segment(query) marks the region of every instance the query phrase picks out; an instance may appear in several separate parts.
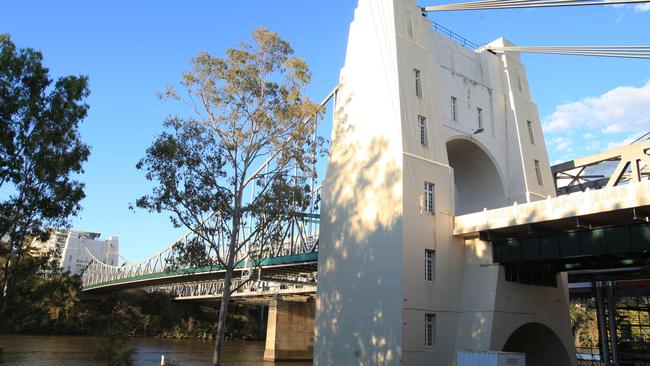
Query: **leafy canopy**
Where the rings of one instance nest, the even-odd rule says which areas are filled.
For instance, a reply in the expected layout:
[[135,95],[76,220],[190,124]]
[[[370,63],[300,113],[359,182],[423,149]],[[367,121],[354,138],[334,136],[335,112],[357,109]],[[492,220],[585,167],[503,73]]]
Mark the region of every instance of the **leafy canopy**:
[[30,250],[31,239],[38,236],[46,238],[48,227],[66,227],[68,217],[77,213],[80,208],[79,201],[84,197],[83,184],[73,178],[74,174],[83,173],[82,164],[89,157],[89,147],[80,140],[78,125],[86,116],[88,107],[84,100],[89,94],[86,76],[66,76],[53,81],[48,74],[49,70],[43,66],[41,53],[32,49],[17,49],[8,35],[0,35],[0,266],[0,286],[8,288],[4,294],[0,292],[0,319],[6,306],[6,297],[11,296],[11,288],[15,279],[12,274]]
[[241,43],[240,47],[227,50],[225,57],[214,57],[205,52],[199,53],[192,61],[192,69],[184,74],[181,83],[185,90],[182,97],[170,86],[164,96],[184,101],[193,112],[192,118],[170,117],[165,122],[166,131],[157,138],[137,166],[146,172],[146,178],[157,183],[153,191],[137,200],[137,206],[156,212],[169,211],[173,225],[186,227],[193,234],[175,244],[170,267],[216,265],[225,270],[225,276],[214,345],[213,365],[220,366],[230,294],[256,277],[250,277],[233,285],[233,273],[236,265],[244,261],[258,265],[264,256],[283,249],[283,235],[287,220],[304,210],[313,193],[305,182],[310,178],[315,179],[314,163],[317,151],[322,141],[315,138],[313,120],[319,113],[319,107],[302,94],[311,77],[306,62],[293,56],[292,48],[276,34],[259,28],[253,34],[253,44]]
[[[310,192],[305,180],[315,174],[313,167],[315,155],[323,140],[313,138],[314,119],[319,113],[319,107],[303,94],[303,88],[310,82],[311,75],[305,62],[301,58],[292,57],[293,51],[287,42],[265,29],[257,29],[253,35],[254,44],[242,43],[239,48],[227,50],[225,57],[214,57],[203,51],[191,60],[192,69],[184,73],[181,85],[185,88],[182,95],[170,86],[162,96],[184,101],[193,112],[191,118],[169,117],[164,124],[167,130],[157,138],[136,167],[145,171],[147,179],[158,183],[151,193],[137,200],[137,206],[158,212],[170,211],[172,223],[177,227],[184,226],[197,235],[185,245],[178,245],[177,249],[184,252],[183,263],[196,265],[216,263],[228,267],[228,253],[241,253],[240,260],[250,252],[241,250],[256,245],[260,254],[261,246],[279,237],[283,220],[291,213],[304,210]],[[273,159],[253,180],[249,179],[263,162]],[[254,200],[244,201],[244,192],[254,186]],[[255,227],[243,235],[243,226]]]

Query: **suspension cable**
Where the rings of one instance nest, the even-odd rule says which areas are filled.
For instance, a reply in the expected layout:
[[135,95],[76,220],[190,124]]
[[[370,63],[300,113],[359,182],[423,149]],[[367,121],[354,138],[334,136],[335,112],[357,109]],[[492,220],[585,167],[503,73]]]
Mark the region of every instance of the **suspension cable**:
[[631,4],[644,3],[650,3],[650,0],[561,0],[484,0],[442,5],[426,6],[421,8],[422,12],[445,11],[472,10],[503,9],[524,8],[547,7],[580,6],[603,5]]
[[647,132],[635,140],[631,143],[630,144],[630,145],[640,141],[644,139],[644,138],[649,139],[650,139],[650,131]]
[[562,55],[590,56],[597,57],[629,58],[636,59],[650,59],[650,46],[501,46],[503,47],[489,45],[484,48],[494,53],[514,52],[529,53],[557,54]]

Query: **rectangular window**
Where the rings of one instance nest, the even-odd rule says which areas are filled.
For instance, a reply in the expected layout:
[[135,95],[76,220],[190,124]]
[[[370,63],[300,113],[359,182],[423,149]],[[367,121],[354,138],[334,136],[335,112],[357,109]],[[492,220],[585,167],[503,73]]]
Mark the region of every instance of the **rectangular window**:
[[406,19],[406,23],[407,33],[409,37],[409,38],[413,39],[414,35],[414,31],[413,26],[412,16],[410,11],[406,11],[405,17]]
[[434,251],[429,249],[425,249],[425,281],[432,282],[434,281],[435,269],[435,253]]
[[415,88],[416,96],[421,98],[422,96],[422,91],[421,74],[419,70],[415,69],[414,70],[415,84]]
[[432,348],[435,343],[435,314],[431,314],[427,313],[425,316],[425,348]]
[[422,146],[426,146],[428,145],[426,117],[418,115],[418,119],[420,138],[420,142]]
[[481,129],[483,128],[483,117],[482,110],[481,108],[477,108],[477,112],[478,128]]
[[543,182],[541,170],[540,166],[540,162],[538,160],[534,160],[534,163],[537,180],[539,186],[543,186]]
[[523,91],[522,79],[522,75],[521,70],[517,69],[517,77],[518,87],[519,91]]
[[433,183],[425,182],[424,185],[424,211],[428,214],[435,214],[435,186]]
[[72,255],[69,255],[69,259],[71,262],[72,258]]
[[530,141],[532,145],[535,145],[535,140],[533,131],[532,122],[529,120],[527,120],[527,125]]
[[451,113],[452,119],[453,121],[457,121],[457,98],[453,96],[451,98]]

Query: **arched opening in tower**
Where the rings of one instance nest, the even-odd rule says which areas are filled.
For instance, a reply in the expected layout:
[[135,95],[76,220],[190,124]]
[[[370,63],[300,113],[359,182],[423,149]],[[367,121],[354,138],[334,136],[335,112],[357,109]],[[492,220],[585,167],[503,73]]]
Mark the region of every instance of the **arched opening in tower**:
[[448,142],[446,146],[450,165],[454,170],[455,194],[455,214],[459,215],[481,211],[485,208],[490,209],[506,206],[507,202],[504,187],[498,171],[494,163],[483,149],[473,141],[465,139],[456,139]]
[[551,329],[544,325],[539,323],[528,323],[518,328],[509,338],[503,348],[504,352],[516,352],[526,354],[526,366],[546,366],[548,365],[567,366],[571,364],[568,354],[560,339]]

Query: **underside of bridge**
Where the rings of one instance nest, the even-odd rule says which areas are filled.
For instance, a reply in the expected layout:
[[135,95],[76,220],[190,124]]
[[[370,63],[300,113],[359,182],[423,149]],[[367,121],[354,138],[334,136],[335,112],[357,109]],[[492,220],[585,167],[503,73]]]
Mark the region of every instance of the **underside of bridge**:
[[[577,350],[583,360],[604,360],[614,365],[650,365],[650,277],[650,205],[601,212],[590,215],[576,216],[543,221],[532,224],[510,226],[480,232],[480,237],[492,244],[494,262],[504,266],[507,281],[537,286],[556,286],[561,273],[567,273],[572,305],[594,315],[597,326],[597,344]],[[516,346],[507,350],[517,350]]]
[[590,273],[595,270],[616,269],[625,269],[627,273],[639,272],[642,277],[650,258],[650,223],[646,220],[650,215],[650,207],[646,206],[632,209],[617,210],[583,217],[576,217],[493,230],[481,233],[481,237],[492,242],[495,262],[502,264],[514,271],[512,276],[525,275],[527,268],[532,270],[544,268],[555,273],[560,272],[571,272],[575,280],[580,280],[581,273]]

